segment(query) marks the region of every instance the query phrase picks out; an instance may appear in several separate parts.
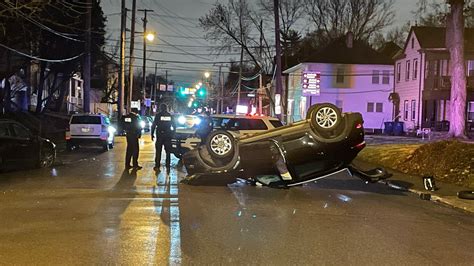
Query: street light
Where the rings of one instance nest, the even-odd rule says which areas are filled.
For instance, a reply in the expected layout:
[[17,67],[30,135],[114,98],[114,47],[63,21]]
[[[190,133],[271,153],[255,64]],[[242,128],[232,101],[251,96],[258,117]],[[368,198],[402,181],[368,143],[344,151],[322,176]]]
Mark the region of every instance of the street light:
[[155,34],[152,32],[150,32],[146,34],[145,37],[149,42],[153,42],[155,38]]
[[209,72],[205,72],[204,75],[207,80],[209,78],[211,74]]

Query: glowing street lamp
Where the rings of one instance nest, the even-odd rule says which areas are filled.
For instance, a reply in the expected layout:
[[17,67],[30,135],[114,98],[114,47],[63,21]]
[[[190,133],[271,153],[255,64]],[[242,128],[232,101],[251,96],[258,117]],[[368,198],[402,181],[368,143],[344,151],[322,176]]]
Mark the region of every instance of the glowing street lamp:
[[155,34],[151,32],[147,33],[145,36],[146,40],[150,41],[148,42],[153,42],[155,38]]
[[210,76],[210,73],[209,72],[205,72],[204,75],[207,80]]

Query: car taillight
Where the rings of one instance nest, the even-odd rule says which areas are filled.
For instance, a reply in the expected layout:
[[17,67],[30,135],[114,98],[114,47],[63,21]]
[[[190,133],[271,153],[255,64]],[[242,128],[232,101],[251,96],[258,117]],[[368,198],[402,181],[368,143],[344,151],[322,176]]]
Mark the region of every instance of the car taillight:
[[362,123],[357,123],[356,125],[356,129],[361,129],[363,127]]
[[65,138],[66,140],[70,140],[71,139],[71,135],[69,129],[70,128],[67,128],[65,134]]

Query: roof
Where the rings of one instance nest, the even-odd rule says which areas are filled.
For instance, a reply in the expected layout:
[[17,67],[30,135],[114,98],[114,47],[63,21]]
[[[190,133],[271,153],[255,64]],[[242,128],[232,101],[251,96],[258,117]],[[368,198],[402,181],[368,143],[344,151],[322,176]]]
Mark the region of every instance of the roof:
[[[437,27],[417,26],[413,26],[410,31],[408,38],[410,38],[412,32],[414,32],[420,45],[422,49],[427,49],[446,48],[445,40],[446,34],[446,27]],[[465,50],[474,50],[474,28],[465,28]],[[406,40],[405,47],[409,43],[409,39]]]
[[381,48],[377,50],[378,52],[383,54],[391,58],[394,58],[402,52],[402,48],[392,41],[391,41],[383,44]]
[[391,65],[395,62],[391,57],[379,52],[374,49],[366,42],[358,40],[353,40],[352,48],[348,47],[346,43],[346,37],[341,37],[330,43],[324,48],[311,55],[310,54],[305,62],[323,63],[346,64],[364,64],[387,65]]

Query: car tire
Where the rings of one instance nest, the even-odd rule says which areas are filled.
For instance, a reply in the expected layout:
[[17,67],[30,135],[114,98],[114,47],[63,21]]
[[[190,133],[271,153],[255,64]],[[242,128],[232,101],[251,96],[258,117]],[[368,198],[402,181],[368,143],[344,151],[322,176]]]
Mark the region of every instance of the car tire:
[[307,118],[311,120],[312,125],[318,132],[325,133],[331,132],[337,129],[339,125],[342,121],[342,117],[340,109],[334,105],[327,103],[322,104],[318,104],[312,107],[308,112]]
[[226,131],[222,130],[218,130],[210,133],[206,140],[206,147],[210,155],[215,158],[222,159],[231,157],[234,155],[235,147],[235,140],[232,134]]
[[104,152],[109,151],[109,145],[106,141],[102,146]]
[[459,191],[458,193],[458,197],[462,199],[474,200],[474,191]]
[[53,150],[48,150],[41,153],[41,157],[39,158],[38,167],[39,168],[46,168],[50,167],[54,164],[55,158],[55,151]]

